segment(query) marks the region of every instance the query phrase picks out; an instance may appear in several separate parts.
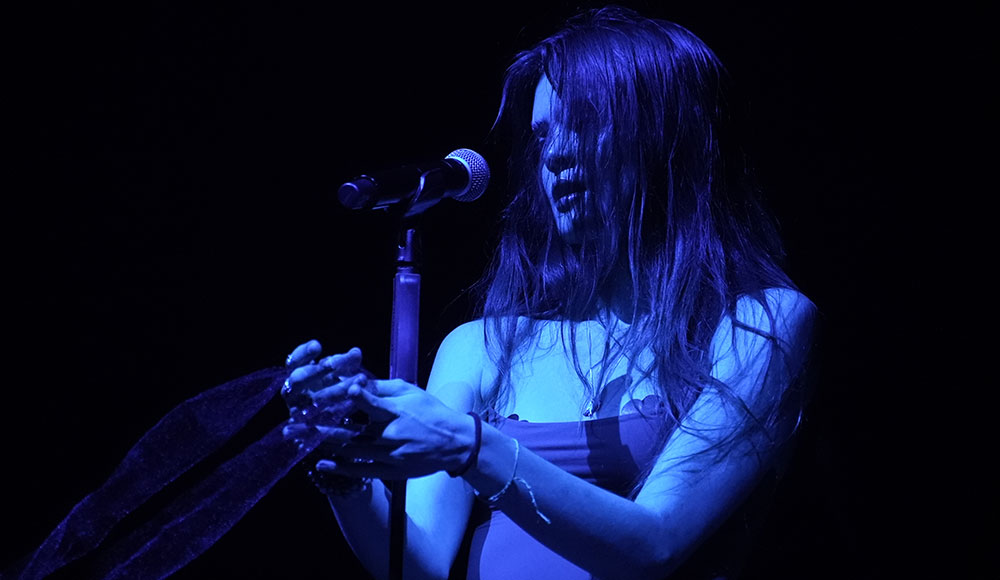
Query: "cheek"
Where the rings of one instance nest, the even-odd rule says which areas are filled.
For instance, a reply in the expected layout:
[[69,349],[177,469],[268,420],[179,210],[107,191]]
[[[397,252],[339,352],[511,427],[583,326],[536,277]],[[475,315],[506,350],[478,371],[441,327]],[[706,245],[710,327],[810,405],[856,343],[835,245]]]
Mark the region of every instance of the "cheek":
[[534,173],[535,177],[535,185],[540,196],[546,200],[551,202],[551,190],[558,177],[543,164],[539,163]]

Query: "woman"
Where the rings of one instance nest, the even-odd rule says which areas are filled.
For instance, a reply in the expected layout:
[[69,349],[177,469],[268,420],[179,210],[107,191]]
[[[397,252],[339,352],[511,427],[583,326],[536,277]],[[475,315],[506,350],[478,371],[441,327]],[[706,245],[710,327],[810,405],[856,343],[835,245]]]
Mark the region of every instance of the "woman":
[[293,439],[316,427],[340,448],[315,466],[348,542],[374,577],[386,576],[388,502],[381,479],[408,478],[406,577],[446,578],[470,531],[468,578],[660,578],[679,572],[727,577],[731,558],[742,547],[718,539],[761,481],[777,466],[798,421],[802,400],[799,384],[815,310],[779,267],[780,246],[772,227],[739,176],[724,133],[721,88],[724,71],[714,54],[693,34],[673,23],[646,19],[626,9],[608,8],[572,19],[563,30],[518,57],[508,72],[500,118],[514,130],[516,190],[506,213],[499,252],[484,280],[482,318],[456,328],[441,344],[425,391],[404,382],[366,380],[358,350],[317,360],[320,344],[306,342],[289,355],[289,389],[307,394],[319,408],[350,400],[367,413],[373,423],[361,432],[345,423],[289,424],[284,433]]

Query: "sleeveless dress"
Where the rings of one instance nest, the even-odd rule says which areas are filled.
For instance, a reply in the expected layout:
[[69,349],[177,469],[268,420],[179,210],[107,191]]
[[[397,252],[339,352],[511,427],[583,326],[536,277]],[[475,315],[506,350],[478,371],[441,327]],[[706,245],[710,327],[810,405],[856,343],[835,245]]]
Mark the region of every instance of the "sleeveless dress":
[[[518,439],[521,445],[568,472],[623,497],[629,496],[643,469],[658,453],[662,427],[667,438],[677,426],[665,411],[658,397],[651,395],[641,401],[633,400],[623,415],[579,422],[530,422],[519,420],[515,414],[506,418],[488,410],[484,418],[505,434]],[[474,504],[466,543],[469,547],[465,579],[473,580],[590,580],[592,576],[534,539],[500,510],[491,510],[482,500]],[[774,479],[765,477],[748,499],[704,542],[680,568],[670,575],[670,580],[727,580],[738,577],[773,492]]]
[[[519,440],[521,445],[568,472],[589,482],[622,496],[627,496],[637,481],[642,469],[658,452],[659,431],[665,415],[656,396],[650,396],[640,402],[632,401],[635,412],[619,416],[578,422],[535,423],[518,420],[516,415],[506,418],[489,411],[484,418],[505,434]],[[543,578],[547,580],[588,580],[592,576],[544,546],[524,531],[501,511],[488,509],[482,502],[477,502],[472,521],[473,528],[467,575],[468,580],[501,580]]]

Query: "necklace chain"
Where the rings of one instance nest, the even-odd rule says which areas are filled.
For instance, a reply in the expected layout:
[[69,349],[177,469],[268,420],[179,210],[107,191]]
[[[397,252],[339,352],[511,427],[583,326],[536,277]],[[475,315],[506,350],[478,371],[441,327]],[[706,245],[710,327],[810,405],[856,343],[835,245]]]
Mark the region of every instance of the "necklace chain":
[[[606,369],[602,369],[600,384],[595,385],[593,377],[594,369],[603,362],[604,356],[607,352],[607,345],[610,340],[605,339],[605,346],[602,352],[601,358],[595,364],[594,361],[592,339],[592,324],[588,322],[587,327],[588,349],[588,382],[593,391],[584,409],[583,413],[584,417],[591,418],[596,416],[602,405],[605,385],[603,379],[606,375]],[[606,335],[611,339],[615,340],[616,344],[620,344],[614,336],[614,325],[610,328],[606,328]],[[617,362],[617,355],[612,363]]]

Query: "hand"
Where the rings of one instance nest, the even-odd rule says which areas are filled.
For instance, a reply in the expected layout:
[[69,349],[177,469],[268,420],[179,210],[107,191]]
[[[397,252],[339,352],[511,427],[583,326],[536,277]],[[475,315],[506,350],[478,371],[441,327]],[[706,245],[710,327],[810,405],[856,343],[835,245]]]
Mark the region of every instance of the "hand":
[[358,410],[357,403],[346,396],[347,389],[354,384],[364,384],[367,380],[367,374],[361,366],[361,350],[354,348],[345,353],[326,357],[316,363],[315,359],[322,351],[319,341],[312,340],[296,347],[287,359],[286,365],[294,369],[282,389],[282,394],[291,413],[291,422],[283,430],[284,437],[291,439],[304,439],[307,432],[318,430],[325,436],[334,436],[341,438],[355,435],[359,432],[356,426],[348,427],[349,420]]
[[293,398],[295,402],[302,403],[310,400],[302,398],[310,391],[315,391],[331,385],[343,377],[365,371],[361,366],[361,349],[353,348],[345,353],[327,357],[316,363],[315,360],[322,350],[320,343],[314,339],[296,347],[286,360],[286,366],[293,370],[282,391],[286,399]]
[[[327,435],[343,443],[336,455],[356,460],[320,460],[316,466],[317,470],[352,477],[371,477],[383,479],[402,479],[422,476],[443,470],[453,470],[463,465],[473,447],[475,426],[473,418],[453,410],[431,395],[414,385],[398,379],[369,381],[366,387],[356,382],[346,385],[346,395],[367,413],[372,423],[360,433],[345,434],[344,429],[331,429]],[[334,388],[317,394],[319,400],[328,395],[337,396],[342,391]]]

